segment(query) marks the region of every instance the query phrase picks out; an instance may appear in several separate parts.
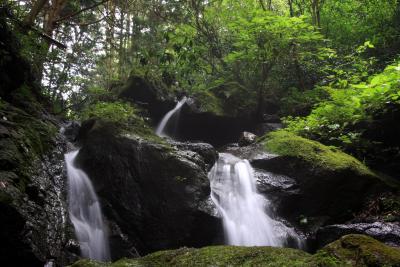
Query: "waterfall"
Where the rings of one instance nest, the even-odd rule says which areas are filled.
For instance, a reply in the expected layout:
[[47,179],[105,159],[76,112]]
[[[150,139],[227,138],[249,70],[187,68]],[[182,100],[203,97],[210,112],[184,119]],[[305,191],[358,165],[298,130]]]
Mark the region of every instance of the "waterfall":
[[223,219],[223,224],[228,244],[232,245],[251,246],[284,246],[294,241],[296,247],[300,247],[301,242],[296,232],[282,223],[273,219],[267,214],[270,206],[268,200],[258,193],[256,187],[256,179],[253,174],[253,170],[250,164],[247,160],[242,160],[230,154],[220,152],[218,160],[209,173],[209,177],[211,186],[211,197]]
[[74,161],[80,150],[78,150],[65,154],[65,156],[69,185],[68,195],[69,209],[69,214],[75,230],[76,236],[80,244],[81,252],[83,257],[103,261],[108,261],[110,256],[107,237],[100,206],[98,199],[91,182],[88,176],[81,170],[74,166]]
[[156,134],[163,137],[167,135],[164,132],[167,125],[169,121],[173,116],[174,115],[178,115],[182,106],[184,105],[187,100],[187,97],[183,97],[176,105],[174,108],[167,113],[166,114],[161,121],[156,130]]

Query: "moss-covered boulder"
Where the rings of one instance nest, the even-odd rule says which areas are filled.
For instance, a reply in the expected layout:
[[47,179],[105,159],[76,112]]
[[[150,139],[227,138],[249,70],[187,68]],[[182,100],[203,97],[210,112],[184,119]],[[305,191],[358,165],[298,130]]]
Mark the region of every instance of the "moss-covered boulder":
[[222,85],[205,90],[195,92],[190,96],[190,100],[183,107],[180,116],[178,128],[179,136],[175,137],[187,140],[200,140],[218,146],[224,145],[238,141],[243,131],[253,131],[257,123],[254,113],[254,108],[256,107],[256,103],[251,102],[251,98],[248,97],[248,90],[237,83],[227,83]]
[[151,117],[156,120],[161,120],[162,116],[169,110],[173,108],[174,104],[174,96],[164,83],[154,78],[149,77],[142,73],[136,73],[131,75],[125,84],[116,90],[116,94],[121,98],[132,102],[146,109]]
[[22,55],[23,44],[18,41],[17,34],[26,34],[19,31],[19,27],[10,27],[11,23],[7,14],[9,6],[3,4],[0,8],[0,136],[0,235],[2,246],[0,256],[0,265],[5,266],[43,266],[48,259],[53,259],[55,263],[64,266],[77,258],[70,260],[66,246],[69,235],[66,206],[64,195],[66,178],[63,172],[64,152],[67,146],[58,132],[58,122],[49,112],[49,102],[43,94],[29,63]]
[[[132,255],[133,247],[141,254],[168,248],[176,248],[182,246],[200,246],[213,243],[222,231],[219,219],[213,216],[208,204],[210,189],[207,173],[209,166],[213,164],[210,154],[211,150],[209,146],[185,146],[171,145],[156,137],[143,134],[141,129],[138,134],[134,128],[119,130],[116,123],[92,120],[82,123],[82,132],[79,136],[79,141],[82,146],[77,158],[77,163],[88,175],[93,182],[102,204],[105,216],[110,223],[118,226],[119,231],[111,232],[110,237],[111,254],[115,258]],[[122,238],[130,241],[127,243],[120,242]]]
[[[187,248],[182,248],[175,250],[162,251],[154,253],[138,259],[122,259],[114,263],[110,264],[87,260],[81,260],[72,265],[72,267],[104,267],[109,266],[115,267],[124,266],[157,267],[182,266],[205,267],[216,266],[214,267],[237,266],[269,266],[273,267],[286,266],[295,266],[304,267],[315,266],[319,263],[327,262],[326,257],[315,260],[310,254],[300,250],[285,248],[263,247],[244,247],[222,246],[213,246],[199,249]],[[333,266],[341,266],[339,265],[330,265]],[[323,266],[330,266],[328,265],[320,265]]]
[[70,266],[73,267],[165,267],[174,266],[178,267],[189,266],[198,267],[253,266],[290,267],[294,266],[301,267],[378,267],[382,266],[393,267],[400,266],[400,249],[387,246],[369,237],[361,235],[348,235],[328,245],[313,255],[300,250],[287,248],[265,247],[249,247],[217,246],[205,247],[200,249],[186,248],[182,248],[175,250],[159,251],[138,259],[122,259],[112,263],[103,263],[90,260],[81,260]]
[[325,255],[327,254],[339,260],[344,262],[350,266],[392,266],[390,267],[400,266],[400,248],[392,247],[386,245],[370,237],[363,235],[353,234],[344,236],[338,240],[326,246],[315,255]]
[[363,234],[367,235],[388,245],[400,247],[400,222],[381,222],[377,221],[373,223],[357,223],[343,224],[329,225],[321,228],[317,231],[316,238],[318,247],[322,247],[327,244],[345,235],[352,234]]
[[301,160],[313,167],[313,169],[324,169],[333,171],[350,170],[354,171],[357,175],[368,175],[375,176],[365,165],[353,157],[333,147],[329,147],[321,144],[321,143],[304,138],[283,130],[273,132],[262,138],[263,145],[267,151],[278,154],[280,156],[289,157]]
[[274,199],[277,210],[284,218],[288,218],[291,222],[303,227],[308,228],[327,223],[342,223],[353,218],[354,213],[359,211],[370,197],[385,191],[391,190],[389,186],[357,159],[335,148],[325,146],[317,142],[303,138],[283,130],[279,130],[266,135],[259,140],[258,149],[269,153],[265,156],[257,157],[251,160],[253,166],[275,173],[290,177],[296,182],[281,192],[274,192],[265,187],[260,190],[267,194],[280,193],[279,198]]

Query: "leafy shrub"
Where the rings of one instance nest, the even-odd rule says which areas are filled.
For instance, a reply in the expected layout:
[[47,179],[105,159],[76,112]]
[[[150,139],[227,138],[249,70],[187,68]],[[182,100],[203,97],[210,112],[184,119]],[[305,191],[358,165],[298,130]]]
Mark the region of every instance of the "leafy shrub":
[[91,118],[100,118],[104,120],[120,124],[126,123],[131,118],[135,115],[135,110],[130,104],[121,102],[97,102],[90,105],[82,111],[81,118],[84,120]]
[[287,96],[281,99],[281,114],[285,116],[293,115],[302,116],[308,115],[316,104],[328,99],[329,95],[326,88],[319,86],[312,90],[302,91],[295,88],[290,89]]
[[129,134],[133,134],[138,136],[156,141],[160,140],[154,133],[153,129],[149,127],[142,117],[138,114],[139,112],[135,107],[128,103],[117,101],[112,102],[96,102],[86,107],[80,115],[81,120],[85,120],[91,118],[95,118],[100,119],[104,121],[113,123],[117,132],[121,132]]
[[327,144],[339,146],[350,151],[354,150],[362,155],[368,147],[376,145],[370,140],[363,138],[365,127],[360,125],[365,125],[373,121],[375,117],[392,109],[400,109],[400,62],[389,66],[381,73],[371,77],[368,82],[350,85],[345,89],[340,89],[326,88],[330,96],[328,100],[322,102],[316,106],[308,116],[304,117],[286,117],[285,122],[289,131],[296,133],[309,138],[315,139]]

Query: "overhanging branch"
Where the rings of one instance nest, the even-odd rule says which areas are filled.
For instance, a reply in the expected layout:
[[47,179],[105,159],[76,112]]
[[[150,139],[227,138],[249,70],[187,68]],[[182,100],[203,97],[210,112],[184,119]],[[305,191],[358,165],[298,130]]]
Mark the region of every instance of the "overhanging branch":
[[83,12],[94,8],[103,4],[109,1],[110,0],[104,0],[100,2],[88,7],[82,9],[67,15],[58,19],[54,21],[54,23],[58,23],[65,20],[73,17],[78,15]]

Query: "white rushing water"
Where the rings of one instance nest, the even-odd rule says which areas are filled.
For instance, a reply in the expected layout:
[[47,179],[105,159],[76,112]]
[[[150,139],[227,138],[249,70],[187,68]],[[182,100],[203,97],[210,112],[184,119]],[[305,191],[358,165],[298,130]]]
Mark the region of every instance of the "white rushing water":
[[83,171],[74,166],[74,161],[80,150],[78,150],[65,154],[65,159],[67,168],[69,187],[68,193],[69,211],[70,218],[73,224],[77,238],[80,244],[81,252],[83,257],[102,261],[106,261],[110,260],[109,247],[99,201],[89,178]]
[[167,113],[166,114],[161,121],[156,130],[156,134],[163,137],[167,135],[164,133],[165,129],[165,128],[168,124],[168,123],[173,116],[179,115],[180,110],[187,100],[187,97],[183,97],[176,105],[174,108]]
[[218,161],[214,166],[209,173],[209,177],[211,186],[211,197],[223,219],[223,224],[228,245],[253,246],[285,246],[289,238],[296,243],[296,246],[300,246],[300,239],[294,230],[275,220],[268,216],[269,204],[267,200],[257,192],[256,185],[256,179],[254,176],[252,167],[247,160],[242,160],[230,154],[220,152]]

